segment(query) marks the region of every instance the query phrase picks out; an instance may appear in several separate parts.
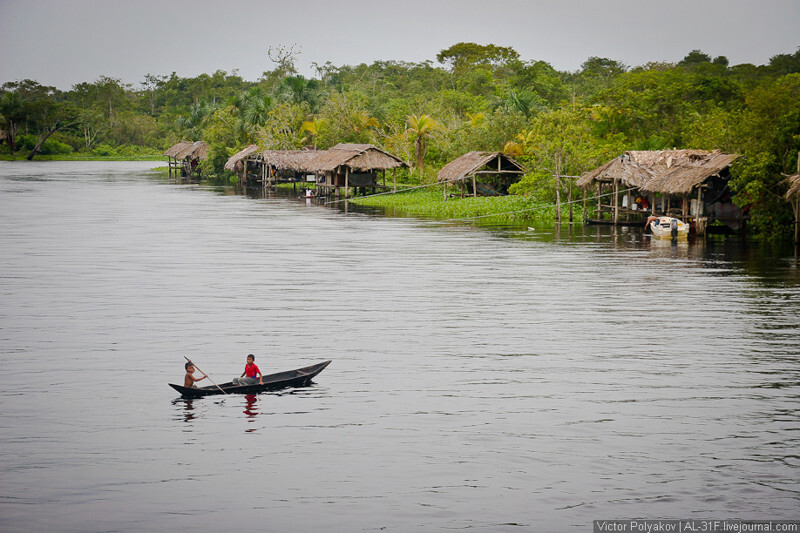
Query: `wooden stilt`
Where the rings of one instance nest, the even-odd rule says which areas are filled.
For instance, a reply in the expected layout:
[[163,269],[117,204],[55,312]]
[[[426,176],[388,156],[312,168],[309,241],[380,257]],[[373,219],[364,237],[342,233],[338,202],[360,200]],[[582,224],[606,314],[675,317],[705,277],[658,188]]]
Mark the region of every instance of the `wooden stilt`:
[[603,216],[602,215],[602,206],[601,201],[602,191],[603,187],[601,182],[599,180],[597,183],[597,211],[596,215],[598,220],[602,220]]

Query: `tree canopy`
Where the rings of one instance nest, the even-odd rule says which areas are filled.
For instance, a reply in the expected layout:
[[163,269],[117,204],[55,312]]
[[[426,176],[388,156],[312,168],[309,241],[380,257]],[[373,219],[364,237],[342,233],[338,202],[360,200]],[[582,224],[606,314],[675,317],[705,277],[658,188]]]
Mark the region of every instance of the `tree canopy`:
[[652,63],[631,67],[609,57],[589,57],[576,72],[561,72],[542,59],[523,58],[512,47],[463,41],[440,51],[432,62],[381,61],[356,65],[315,64],[316,76],[307,78],[295,70],[299,47],[272,47],[264,56],[275,65],[256,80],[246,81],[236,72],[221,71],[187,78],[172,74],[148,74],[135,85],[106,75],[62,91],[29,80],[8,81],[0,87],[0,126],[6,133],[4,152],[77,153],[100,155],[129,155],[158,152],[180,140],[207,140],[218,163],[248,144],[259,143],[265,148],[329,147],[339,142],[373,143],[400,156],[417,169],[413,179],[430,180],[441,166],[471,150],[512,150],[530,171],[516,190],[518,194],[554,195],[552,175],[579,175],[625,150],[677,148],[719,149],[743,155],[733,167],[736,201],[747,205],[763,233],[778,233],[790,210],[781,199],[784,175],[795,173],[800,140],[800,51],[773,56],[767,65],[730,65],[727,58],[691,49],[679,63]]

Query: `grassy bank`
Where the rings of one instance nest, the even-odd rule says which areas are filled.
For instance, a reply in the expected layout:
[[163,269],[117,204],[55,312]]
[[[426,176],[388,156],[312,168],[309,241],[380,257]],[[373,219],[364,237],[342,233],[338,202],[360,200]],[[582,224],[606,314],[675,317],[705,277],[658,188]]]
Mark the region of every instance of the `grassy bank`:
[[[521,196],[514,196],[451,198],[444,200],[441,188],[432,187],[402,193],[351,199],[355,204],[386,209],[388,213],[396,215],[443,219],[463,219],[479,217],[498,222],[518,222],[531,220],[555,222],[555,206],[534,202],[529,198]],[[582,216],[581,206],[576,204],[574,217],[579,220]],[[562,218],[568,217],[568,207],[562,205]]]
[[[97,156],[89,154],[59,154],[55,155],[37,155],[32,161],[162,161],[166,158],[162,155],[126,156]],[[27,160],[27,154],[16,153],[14,156],[7,154],[0,154],[0,161],[23,161]]]

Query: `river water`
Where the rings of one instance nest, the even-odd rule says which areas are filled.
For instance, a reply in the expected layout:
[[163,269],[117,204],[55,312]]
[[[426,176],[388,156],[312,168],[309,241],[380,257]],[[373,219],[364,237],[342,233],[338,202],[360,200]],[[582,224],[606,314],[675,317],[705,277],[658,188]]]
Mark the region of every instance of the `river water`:
[[[792,255],[722,240],[708,244],[656,245],[633,229],[504,227],[383,217],[314,204],[289,196],[253,198],[210,187],[172,184],[148,170],[154,163],[0,162],[0,531],[182,531],[239,529],[245,531],[591,531],[592,520],[634,518],[799,519],[800,483],[800,272]],[[185,354],[218,383],[239,375],[249,352],[266,374],[333,359],[312,387],[248,396],[180,400],[167,382],[181,383]]]

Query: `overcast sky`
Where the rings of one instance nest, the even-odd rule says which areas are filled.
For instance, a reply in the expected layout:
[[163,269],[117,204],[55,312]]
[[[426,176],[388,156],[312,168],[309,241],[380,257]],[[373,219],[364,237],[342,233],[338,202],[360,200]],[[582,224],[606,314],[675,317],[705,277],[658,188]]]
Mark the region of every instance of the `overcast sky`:
[[301,74],[313,76],[312,62],[342,66],[384,60],[418,62],[435,59],[438,52],[458,42],[491,43],[515,48],[524,60],[545,60],[559,70],[575,71],[590,56],[607,57],[634,67],[652,61],[676,62],[696,48],[714,57],[724,54],[732,65],[741,63],[766,64],[772,55],[795,52],[800,46],[800,0],[399,0],[391,2],[376,0],[213,0],[0,0],[0,83],[28,78],[66,90],[78,82],[92,82],[104,74],[138,86],[146,73],[190,77],[219,70],[237,70],[246,80],[255,80],[265,71],[274,68],[266,53],[271,45],[297,46],[301,51],[297,61]]

